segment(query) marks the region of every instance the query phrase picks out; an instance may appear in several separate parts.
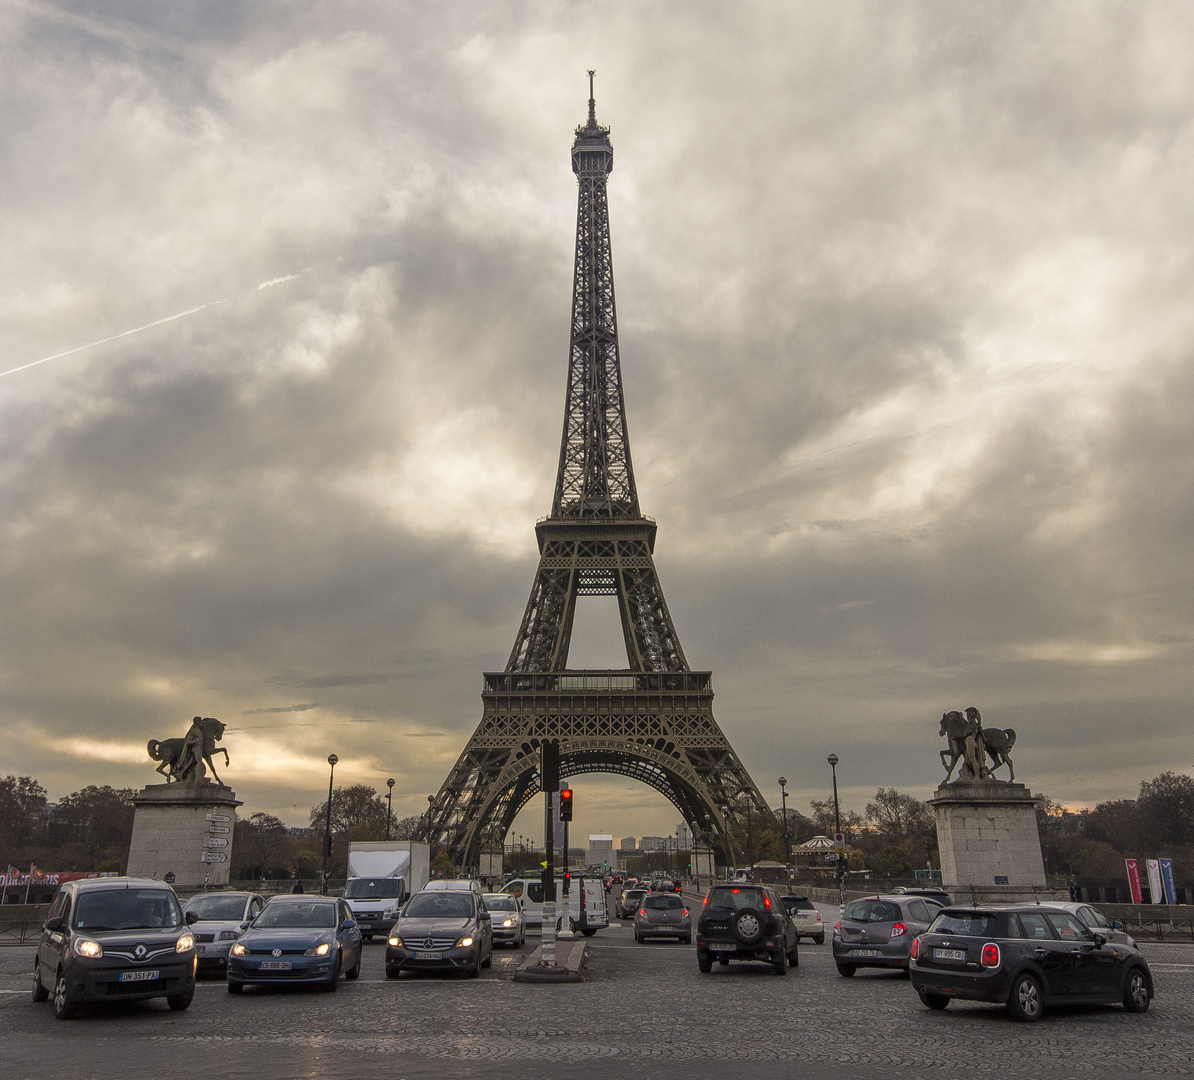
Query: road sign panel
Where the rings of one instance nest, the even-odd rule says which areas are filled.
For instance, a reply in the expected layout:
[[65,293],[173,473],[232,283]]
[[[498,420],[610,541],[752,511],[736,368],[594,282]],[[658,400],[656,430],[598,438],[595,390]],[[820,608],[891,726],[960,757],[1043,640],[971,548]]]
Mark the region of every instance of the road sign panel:
[[205,863],[222,863],[227,861],[228,857],[227,853],[221,852],[208,851],[203,853],[201,861]]
[[217,814],[206,814],[206,821],[226,823],[231,820],[230,816]]
[[206,841],[206,846],[210,848],[225,848],[228,846],[229,842],[227,838],[217,837],[209,837]]
[[209,827],[209,834],[226,834],[230,832],[230,827],[214,825]]

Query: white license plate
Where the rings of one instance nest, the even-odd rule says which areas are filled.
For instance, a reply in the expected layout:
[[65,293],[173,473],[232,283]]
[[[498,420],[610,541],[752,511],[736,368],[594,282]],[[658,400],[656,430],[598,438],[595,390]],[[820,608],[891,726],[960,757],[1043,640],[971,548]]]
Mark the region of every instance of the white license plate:
[[273,970],[278,971],[291,970],[292,966],[292,962],[288,961],[263,961],[260,965],[260,970]]
[[721,952],[734,952],[737,948],[735,945],[726,943],[711,943],[709,946],[710,951]]
[[876,957],[880,955],[880,951],[876,949],[856,949],[851,949],[851,956],[860,957]]
[[964,960],[966,956],[966,950],[942,948],[933,948],[933,957],[936,959],[953,960],[958,961]]
[[443,958],[442,952],[437,951],[433,952],[415,952],[415,959],[424,960],[439,960]]
[[160,970],[150,970],[147,971],[123,972],[119,974],[118,982],[125,983],[151,981],[158,979],[160,974]]

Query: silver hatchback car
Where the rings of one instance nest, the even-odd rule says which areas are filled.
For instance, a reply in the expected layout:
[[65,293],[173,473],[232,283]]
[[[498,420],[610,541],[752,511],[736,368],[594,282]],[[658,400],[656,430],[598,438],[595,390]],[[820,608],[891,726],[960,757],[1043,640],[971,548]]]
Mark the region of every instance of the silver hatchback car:
[[832,943],[833,956],[839,974],[846,977],[853,976],[859,967],[872,967],[910,969],[911,942],[927,930],[939,908],[919,896],[889,895],[854,900],[847,903],[840,922],[834,927]]
[[649,938],[666,937],[676,937],[681,943],[691,943],[692,933],[690,914],[681,897],[675,893],[653,892],[645,895],[634,915],[633,929],[635,942],[640,944]]
[[192,896],[183,906],[184,914],[194,912],[196,919],[192,927],[196,942],[197,970],[225,972],[227,966],[230,949],[242,933],[241,924],[252,921],[261,911],[265,904],[263,896],[247,892],[213,892]]
[[493,943],[495,947],[501,944],[510,944],[514,949],[521,948],[525,941],[526,931],[525,917],[519,900],[509,893],[489,893],[484,895],[485,905],[489,913],[493,930]]

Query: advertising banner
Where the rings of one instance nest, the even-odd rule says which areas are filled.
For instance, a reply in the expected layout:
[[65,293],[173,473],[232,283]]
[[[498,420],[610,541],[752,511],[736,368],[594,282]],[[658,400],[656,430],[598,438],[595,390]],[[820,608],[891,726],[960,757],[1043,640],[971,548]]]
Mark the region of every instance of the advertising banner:
[[0,875],[0,885],[13,886],[32,884],[38,886],[58,885],[69,881],[110,876],[119,876],[114,872],[48,872],[32,866],[32,881],[30,872],[10,867],[7,873]]
[[1139,904],[1143,902],[1142,888],[1137,859],[1126,859],[1126,866],[1132,904]]
[[1159,863],[1158,859],[1146,859],[1146,869],[1150,891],[1150,899],[1153,904],[1164,904],[1164,894],[1161,879]]
[[1177,892],[1172,858],[1161,858],[1160,863],[1160,870],[1166,903],[1177,904]]

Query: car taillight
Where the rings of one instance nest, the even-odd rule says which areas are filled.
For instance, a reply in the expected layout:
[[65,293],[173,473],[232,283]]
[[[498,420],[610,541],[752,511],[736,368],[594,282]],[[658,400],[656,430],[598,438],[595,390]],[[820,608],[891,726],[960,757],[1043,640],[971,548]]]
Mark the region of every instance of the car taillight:
[[919,955],[919,945],[920,939],[918,936],[912,943],[910,954],[911,959],[918,959]]
[[819,913],[815,913],[815,921],[820,922],[822,921],[822,917]]
[[901,922],[897,922],[893,924],[890,934],[890,938],[895,938],[903,935],[907,933],[908,929],[907,925]]
[[686,918],[690,915],[688,909],[683,909],[682,912],[682,917]]
[[840,921],[833,928],[833,934],[840,934],[841,926]]
[[981,957],[981,966],[985,968],[997,968],[1000,964],[1001,959],[999,946],[994,943],[988,943],[983,946]]
[[644,907],[639,911],[639,915],[643,917],[647,917],[647,911]]
[[769,911],[771,907],[771,903],[769,897],[764,893],[764,898],[765,906]]
[[702,909],[706,908],[709,900],[709,896],[707,895],[703,900]]

